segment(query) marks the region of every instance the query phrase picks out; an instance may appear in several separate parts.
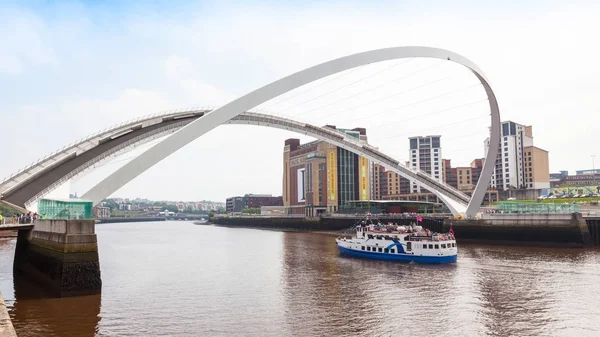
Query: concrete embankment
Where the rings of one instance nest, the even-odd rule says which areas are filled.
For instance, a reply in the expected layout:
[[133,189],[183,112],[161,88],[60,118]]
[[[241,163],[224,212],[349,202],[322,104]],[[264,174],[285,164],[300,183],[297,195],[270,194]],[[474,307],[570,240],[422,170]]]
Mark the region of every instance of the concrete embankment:
[[180,216],[178,217],[115,217],[98,219],[97,222],[100,223],[112,223],[135,222],[145,222],[166,221],[192,221],[197,220],[206,219],[207,216],[201,217],[203,216],[194,216],[188,217]]
[[[341,228],[320,228],[320,219],[288,218],[290,217],[218,217],[210,220],[210,223],[217,225],[230,227],[249,228],[271,229],[278,230],[300,231],[325,230],[330,230],[343,229]],[[345,227],[351,227],[351,224]]]
[[16,337],[17,335],[9,315],[5,302],[1,293],[0,294],[0,337]]
[[[353,225],[365,217],[353,216],[346,217],[340,216],[325,216],[317,218],[279,217],[247,217],[233,216],[231,217],[217,217],[211,220],[211,224],[233,227],[271,229],[301,231],[338,231],[350,228]],[[424,219],[423,225],[435,231],[441,231],[445,220],[432,218],[430,219]],[[387,217],[381,222],[392,222],[401,225],[407,225],[411,223],[416,223],[416,218]]]
[[136,222],[147,222],[162,221],[166,221],[166,218],[162,217],[113,217],[109,218],[105,218],[99,219],[96,221],[99,223],[115,223]]
[[585,247],[593,245],[586,221],[579,212],[571,214],[485,214],[482,220],[448,220],[444,229],[448,230],[451,224],[458,239],[462,241],[477,241],[489,243],[510,244],[560,245],[564,246]]
[[[459,241],[505,244],[548,246],[563,246],[584,247],[600,244],[600,225],[594,227],[587,223],[580,213],[571,214],[485,214],[483,219],[473,220],[455,220],[425,216],[421,225],[433,231],[440,232],[448,232],[451,225]],[[360,217],[328,216],[317,218],[308,219],[288,217],[234,217],[217,217],[211,220],[213,224],[222,226],[297,231],[338,231],[347,229],[361,219]],[[397,218],[387,217],[382,218],[382,222],[392,222],[404,225],[417,222],[415,218]]]

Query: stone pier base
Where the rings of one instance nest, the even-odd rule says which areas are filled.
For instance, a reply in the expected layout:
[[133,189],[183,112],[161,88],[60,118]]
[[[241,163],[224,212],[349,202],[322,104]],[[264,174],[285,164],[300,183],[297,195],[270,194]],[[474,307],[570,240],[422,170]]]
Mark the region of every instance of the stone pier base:
[[99,294],[102,286],[99,263],[97,240],[94,220],[41,220],[36,222],[33,229],[27,231],[23,230],[19,232],[14,262],[14,272],[26,275],[47,288],[58,297],[77,296],[95,294]]

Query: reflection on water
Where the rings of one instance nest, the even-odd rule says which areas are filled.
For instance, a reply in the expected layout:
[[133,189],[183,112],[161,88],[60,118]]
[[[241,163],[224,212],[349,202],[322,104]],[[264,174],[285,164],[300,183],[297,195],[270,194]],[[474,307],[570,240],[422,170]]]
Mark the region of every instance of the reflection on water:
[[[13,303],[11,313],[15,328],[19,335],[42,336],[59,336],[72,335],[75,330],[78,336],[96,336],[99,319],[101,297],[99,295],[64,298],[52,298],[37,285],[19,275],[15,275],[14,284],[14,293],[16,299]],[[26,334],[21,333],[26,330]]]
[[20,278],[12,279],[12,263],[14,240],[0,241],[0,284],[19,336],[292,336],[394,336],[401,335],[424,336],[600,336],[600,250],[589,250],[460,245],[459,263],[442,266],[431,266],[356,259],[339,256],[332,236],[314,233],[287,233],[259,230],[196,226],[187,222],[163,222],[159,223],[104,224],[97,226],[103,282],[103,295],[61,299],[49,298],[36,286]]

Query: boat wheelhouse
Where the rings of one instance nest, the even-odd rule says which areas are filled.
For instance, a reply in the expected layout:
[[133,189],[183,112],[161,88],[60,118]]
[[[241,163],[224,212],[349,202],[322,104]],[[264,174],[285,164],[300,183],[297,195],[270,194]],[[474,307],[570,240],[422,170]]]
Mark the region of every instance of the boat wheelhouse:
[[440,264],[456,262],[457,258],[457,245],[453,233],[436,233],[415,225],[405,226],[373,224],[368,225],[364,224],[357,225],[354,237],[339,236],[336,240],[339,252],[344,255],[381,260],[435,264]]

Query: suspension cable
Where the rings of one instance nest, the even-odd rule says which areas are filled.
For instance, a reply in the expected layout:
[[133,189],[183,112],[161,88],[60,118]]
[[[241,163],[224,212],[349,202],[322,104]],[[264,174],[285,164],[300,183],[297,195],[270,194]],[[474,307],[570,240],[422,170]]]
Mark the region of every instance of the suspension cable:
[[[435,96],[431,97],[415,102],[394,109],[386,110],[370,115],[366,116],[362,116],[348,122],[351,123],[371,117],[376,116],[388,111],[395,111],[403,109],[412,106],[420,104],[453,94],[460,91],[470,89],[482,84],[478,82],[469,86],[460,88],[452,91]],[[435,113],[426,114],[421,116],[410,119],[408,120],[418,119],[416,118],[427,116],[434,114]]]
[[[364,91],[350,95],[335,101],[319,107],[307,111],[301,112],[304,114],[308,114],[315,111],[325,108],[338,103],[344,100],[356,97],[389,84],[400,80],[405,79],[418,73],[432,68],[438,66],[443,62],[437,63],[410,73],[401,77],[389,80],[379,85]],[[433,81],[418,87],[413,88],[399,94],[395,94],[385,97],[376,99],[361,105],[354,107],[349,108],[326,115],[321,117],[320,119],[326,118],[346,111],[354,109],[371,104],[377,101],[392,97],[433,83],[438,82],[447,78],[451,76],[434,81]]]
[[355,81],[346,84],[333,90],[329,91],[296,104],[286,110],[288,111],[306,103],[310,102],[325,96],[333,93],[362,81],[373,77],[383,72],[388,71],[391,69],[413,60],[412,58],[404,60],[404,61],[390,66],[386,68],[367,76],[361,78]]

